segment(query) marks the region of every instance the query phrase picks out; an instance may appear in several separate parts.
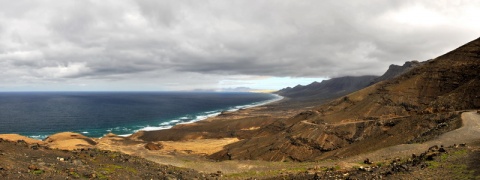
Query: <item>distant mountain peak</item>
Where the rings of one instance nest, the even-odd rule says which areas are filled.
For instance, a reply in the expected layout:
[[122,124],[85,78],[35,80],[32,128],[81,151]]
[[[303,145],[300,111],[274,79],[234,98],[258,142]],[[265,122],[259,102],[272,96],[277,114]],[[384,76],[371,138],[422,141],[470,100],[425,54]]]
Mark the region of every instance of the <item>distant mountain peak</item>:
[[344,77],[340,77],[334,78],[320,82],[315,81],[308,85],[302,86],[303,85],[298,85],[292,88],[285,88],[277,92],[280,95],[295,99],[313,101],[318,101],[320,102],[340,97],[349,93],[356,91],[365,87],[369,85],[377,76],[346,76]]
[[407,72],[415,67],[420,66],[422,63],[416,60],[411,60],[413,61],[406,61],[402,66],[393,64],[391,64],[386,72],[381,76],[375,79],[371,84],[374,84],[378,82],[391,79],[403,74]]

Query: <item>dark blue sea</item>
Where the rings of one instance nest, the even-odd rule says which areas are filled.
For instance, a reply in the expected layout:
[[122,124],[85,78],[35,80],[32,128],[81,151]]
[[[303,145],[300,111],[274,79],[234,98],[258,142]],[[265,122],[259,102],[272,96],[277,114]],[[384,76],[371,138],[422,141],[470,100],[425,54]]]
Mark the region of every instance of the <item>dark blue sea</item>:
[[217,115],[223,111],[231,111],[263,104],[282,98],[273,94],[255,93],[217,93],[195,92],[0,92],[0,134],[15,133],[35,138],[42,139],[53,133],[69,131],[81,133],[90,137],[100,137],[110,132],[120,135],[128,135],[140,130],[150,130],[167,129],[179,123],[189,123],[205,119]]

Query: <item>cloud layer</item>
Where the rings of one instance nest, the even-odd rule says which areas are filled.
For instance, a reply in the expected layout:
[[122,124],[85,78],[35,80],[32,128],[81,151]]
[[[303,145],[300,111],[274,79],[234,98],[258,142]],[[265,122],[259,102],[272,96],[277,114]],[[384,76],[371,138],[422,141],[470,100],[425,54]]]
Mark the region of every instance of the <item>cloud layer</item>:
[[104,1],[48,0],[43,1],[21,0],[12,1],[0,0],[0,86],[0,90],[18,87],[31,87],[35,89],[60,88],[66,84],[92,85],[99,89],[128,89],[131,84],[138,84],[138,89],[146,88],[152,90],[210,88],[225,80],[246,79],[262,77],[333,77],[349,75],[381,74],[391,64],[400,64],[408,60],[427,60],[480,36],[480,25],[477,18],[480,14],[480,3],[476,1],[412,1],[388,2],[380,0],[357,1],[289,1],[285,0],[257,1],[236,0],[232,1],[214,0],[209,1],[119,0]]

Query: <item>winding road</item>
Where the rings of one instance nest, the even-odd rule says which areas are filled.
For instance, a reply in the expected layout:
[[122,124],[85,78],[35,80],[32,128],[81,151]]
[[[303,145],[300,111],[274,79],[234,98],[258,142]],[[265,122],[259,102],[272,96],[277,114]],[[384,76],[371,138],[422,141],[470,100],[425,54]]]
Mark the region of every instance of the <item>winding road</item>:
[[480,141],[480,113],[479,115],[476,110],[474,111],[465,112],[461,115],[463,126],[455,130],[445,133],[434,139],[420,144],[402,144],[381,149],[373,152],[351,157],[344,160],[344,161],[349,162],[360,162],[367,157],[372,160],[377,161],[387,159],[385,158],[403,157],[411,155],[413,153],[419,154],[423,152],[432,146],[437,145],[452,146],[450,145],[465,143],[471,143],[476,141]]

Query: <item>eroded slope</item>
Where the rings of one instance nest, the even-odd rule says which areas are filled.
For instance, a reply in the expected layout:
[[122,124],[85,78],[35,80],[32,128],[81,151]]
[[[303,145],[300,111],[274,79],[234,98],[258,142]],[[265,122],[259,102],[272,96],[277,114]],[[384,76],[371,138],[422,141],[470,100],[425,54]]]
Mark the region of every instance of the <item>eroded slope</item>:
[[286,120],[280,120],[262,128],[252,137],[229,145],[223,150],[210,157],[216,159],[255,159],[279,161],[284,160],[306,161],[322,158],[341,157],[370,151],[397,144],[426,141],[444,132],[460,127],[461,123],[458,111],[460,110],[480,108],[480,39],[471,42],[435,59],[426,62],[402,75],[390,80],[381,82],[308,111],[301,113],[294,117]]

